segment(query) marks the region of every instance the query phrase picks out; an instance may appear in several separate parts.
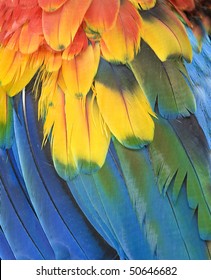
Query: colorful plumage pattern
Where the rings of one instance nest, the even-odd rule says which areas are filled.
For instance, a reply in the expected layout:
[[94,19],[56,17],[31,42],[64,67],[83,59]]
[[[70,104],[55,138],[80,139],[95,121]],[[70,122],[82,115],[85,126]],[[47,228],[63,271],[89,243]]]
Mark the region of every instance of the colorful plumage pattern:
[[157,0],[0,0],[0,184],[1,196],[0,259],[211,259],[211,40],[211,6],[209,1]]

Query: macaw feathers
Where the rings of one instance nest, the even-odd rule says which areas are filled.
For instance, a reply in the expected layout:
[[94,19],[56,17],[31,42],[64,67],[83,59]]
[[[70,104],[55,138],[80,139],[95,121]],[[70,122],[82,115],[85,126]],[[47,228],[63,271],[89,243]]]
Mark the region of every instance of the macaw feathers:
[[[19,93],[30,81],[36,75],[34,86],[34,90],[37,94],[39,106],[39,116],[43,121],[44,145],[49,138],[51,145],[52,156],[56,169],[62,178],[72,178],[80,172],[92,173],[102,166],[105,160],[111,137],[114,137],[127,148],[138,149],[154,140],[154,120],[159,113],[165,118],[186,117],[195,112],[195,101],[190,88],[190,81],[182,60],[191,61],[192,54],[191,45],[183,24],[172,10],[161,1],[113,1],[113,8],[105,1],[101,4],[96,0],[74,1],[76,0],[46,1],[31,1],[27,4],[17,1],[13,3],[2,1],[0,64],[1,71],[0,76],[1,90],[11,97]],[[8,20],[6,11],[11,15]],[[6,136],[5,131],[2,135]],[[86,137],[81,136],[85,133]]]
[[29,54],[22,54],[19,52],[13,52],[10,48],[0,48],[0,64],[1,68],[0,79],[0,83],[2,90],[6,92],[8,96],[13,96],[20,92],[24,88],[26,84],[28,84],[33,77],[41,66],[43,61],[43,53],[36,53],[28,55]]
[[[26,95],[21,99],[19,110],[14,116],[16,144],[12,148],[11,155],[4,166],[4,170],[10,167],[15,172],[6,172],[7,178],[1,178],[0,183],[3,182],[7,193],[3,198],[2,202],[5,210],[11,208],[11,212],[5,212],[1,217],[1,225],[12,248],[16,242],[20,244],[14,251],[15,257],[19,259],[93,259],[112,258],[115,254],[114,250],[107,245],[86,219],[84,215],[78,207],[70,192],[66,183],[58,177],[52,162],[48,163],[49,153],[49,149],[42,149],[42,138],[40,134],[40,123],[37,122],[37,117],[35,113],[37,109],[34,105],[32,95]],[[4,152],[0,158],[2,164],[8,156]],[[9,223],[11,217],[19,221]],[[19,234],[15,231],[17,223],[22,224],[17,229]],[[12,214],[15,208],[19,213],[19,215]],[[81,235],[76,234],[79,227],[81,230]],[[21,246],[23,238],[26,246]],[[42,164],[38,163],[42,157]],[[13,204],[9,208],[9,202]],[[37,251],[36,256],[33,250]],[[19,165],[14,167],[14,163]],[[26,217],[31,215],[31,219]],[[7,185],[9,182],[14,183]],[[31,207],[32,215],[29,208]],[[106,252],[108,248],[108,256]],[[33,225],[30,228],[29,224]],[[17,206],[13,206],[17,203]]]
[[[173,187],[173,180],[164,194],[158,191],[157,180],[155,176],[148,149],[146,147],[138,151],[139,152],[124,147],[114,140],[114,147],[113,156],[116,152],[116,163],[125,181],[132,204],[137,216],[140,225],[146,234],[148,242],[150,245],[155,259],[205,259],[210,257],[210,254],[206,244],[199,237],[197,221],[197,213],[188,206],[185,182],[182,185],[176,203],[172,195]],[[156,201],[156,206],[152,208],[152,204]],[[168,138],[165,139],[165,145],[168,141]],[[171,244],[170,249],[169,251],[169,244]],[[192,245],[194,241],[195,246]]]
[[209,1],[203,1],[161,0],[29,0],[2,1],[0,3],[0,187],[2,191],[2,208],[0,235],[0,258],[34,259],[211,259],[211,226],[210,97],[210,39],[206,32],[211,26],[205,23],[210,14]]
[[[57,170],[61,177],[68,179],[73,177],[80,172],[90,173],[102,166],[104,162],[110,141],[110,133],[100,114],[95,98],[91,93],[84,98],[64,93],[60,88],[53,87],[51,94],[46,94],[46,98],[40,99],[40,116],[44,122],[44,131],[45,139],[50,137],[52,156]],[[101,148],[99,150],[99,143]]]
[[[43,229],[40,225],[32,206],[26,194],[25,185],[21,179],[21,175],[18,170],[13,152],[8,153],[1,150],[0,162],[4,173],[4,177],[1,177],[0,181],[1,191],[1,225],[9,243],[12,248],[15,247],[15,250],[13,250],[14,258],[21,259],[31,259],[31,255],[33,255],[35,259],[53,259],[54,255],[53,251],[50,246],[49,242],[44,233]],[[26,246],[22,246],[21,242],[18,241],[23,238]]]

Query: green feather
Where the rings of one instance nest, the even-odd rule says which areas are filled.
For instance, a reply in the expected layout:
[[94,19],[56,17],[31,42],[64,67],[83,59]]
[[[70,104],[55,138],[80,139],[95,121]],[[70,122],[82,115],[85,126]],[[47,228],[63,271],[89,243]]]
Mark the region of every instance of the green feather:
[[211,183],[210,162],[209,155],[204,138],[204,136],[199,126],[194,117],[184,119],[176,120],[169,122],[161,119],[156,122],[154,141],[151,143],[149,148],[152,162],[155,174],[158,178],[158,184],[160,191],[167,190],[171,182],[173,181],[173,194],[175,202],[178,197],[181,187],[184,182],[186,183],[188,201],[191,208],[198,211],[198,220],[200,235],[202,239],[207,240],[211,239]]
[[188,75],[183,63],[181,59],[169,59],[165,62],[161,62],[152,50],[143,41],[141,45],[141,50],[134,60],[129,65],[133,72],[139,84],[144,91],[152,107],[155,108],[157,102],[159,112],[163,117],[168,118],[174,118],[180,116],[188,116],[195,111],[195,100],[190,88],[186,80],[188,80]]

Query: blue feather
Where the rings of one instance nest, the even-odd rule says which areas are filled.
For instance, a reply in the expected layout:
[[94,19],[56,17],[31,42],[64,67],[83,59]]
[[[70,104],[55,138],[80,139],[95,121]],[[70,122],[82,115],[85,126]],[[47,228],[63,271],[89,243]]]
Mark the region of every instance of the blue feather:
[[54,255],[49,243],[43,231],[27,197],[21,185],[17,174],[17,170],[15,164],[11,155],[5,151],[1,150],[0,153],[0,165],[1,173],[0,177],[1,195],[1,205],[2,209],[1,214],[1,226],[4,232],[4,234],[14,254],[17,259],[53,259]]
[[[86,215],[88,219],[95,228],[101,235],[114,249],[119,247],[117,242],[113,236],[113,234],[107,225],[107,217],[104,209],[101,203],[99,195],[96,191],[94,185],[95,185],[92,176],[86,175],[80,175],[73,180],[68,182],[68,185],[72,194],[85,215]],[[122,252],[118,252],[119,255],[122,255]]]

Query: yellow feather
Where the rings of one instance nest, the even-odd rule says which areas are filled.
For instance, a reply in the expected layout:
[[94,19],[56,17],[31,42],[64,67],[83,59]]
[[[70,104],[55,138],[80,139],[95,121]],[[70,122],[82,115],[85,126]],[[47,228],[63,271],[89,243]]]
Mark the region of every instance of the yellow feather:
[[17,64],[13,62],[16,56],[16,52],[11,50],[7,48],[2,47],[1,49],[0,47],[0,70],[1,68],[0,75],[0,85],[5,84],[4,82],[4,78],[6,77],[12,66],[13,64],[17,69]]
[[146,11],[141,12],[142,24],[141,32],[141,36],[146,43],[152,48],[161,61],[164,61],[168,58],[174,56],[183,56],[187,61],[191,61],[192,57],[192,50],[191,45],[185,30],[182,24],[176,16],[168,9],[163,5],[157,5],[154,9]]
[[88,92],[90,89],[95,75],[98,67],[100,56],[100,49],[98,44],[97,43],[94,47],[91,45],[88,46],[85,51],[82,52],[77,56],[70,60],[63,60],[62,67],[62,74],[69,93],[70,94],[78,96],[85,96]]
[[77,170],[76,166],[70,146],[68,142],[68,138],[71,133],[70,128],[68,124],[66,108],[65,95],[61,89],[57,85],[56,81],[53,83],[53,79],[49,79],[47,84],[49,83],[51,91],[49,89],[48,95],[45,90],[41,93],[45,96],[41,96],[39,103],[39,110],[44,121],[44,145],[47,140],[49,136],[50,139],[52,156],[54,163],[56,169],[58,173],[62,178],[67,179],[73,178],[77,174]]
[[16,53],[6,48],[0,50],[0,69],[1,67],[0,76],[0,83],[4,89],[7,94],[11,97],[15,95],[21,91],[30,81],[38,70],[42,64],[43,60],[43,55],[41,52],[40,54],[24,55],[20,53]]
[[138,12],[134,6],[128,1],[123,1],[120,7],[120,11],[115,24],[113,28],[103,33],[101,41],[101,49],[103,57],[107,60],[113,62],[117,62],[126,63],[132,60],[139,49],[141,36],[140,29],[141,31],[141,21]]
[[125,146],[131,148],[139,148],[151,141],[152,141],[154,132],[154,123],[150,115],[154,115],[148,101],[131,72],[130,70],[123,66],[114,67],[106,65],[101,65],[100,70],[95,82],[95,87],[97,98],[97,102],[101,113],[106,123],[114,136]]
[[70,146],[73,153],[74,159],[77,164],[77,168],[81,171],[88,173],[95,171],[100,168],[103,164],[107,153],[110,140],[110,133],[106,125],[104,125],[97,105],[96,100],[92,99],[90,94],[85,98],[77,98],[71,95],[65,95],[66,106],[67,122],[70,127],[71,134],[68,134],[68,141]]

